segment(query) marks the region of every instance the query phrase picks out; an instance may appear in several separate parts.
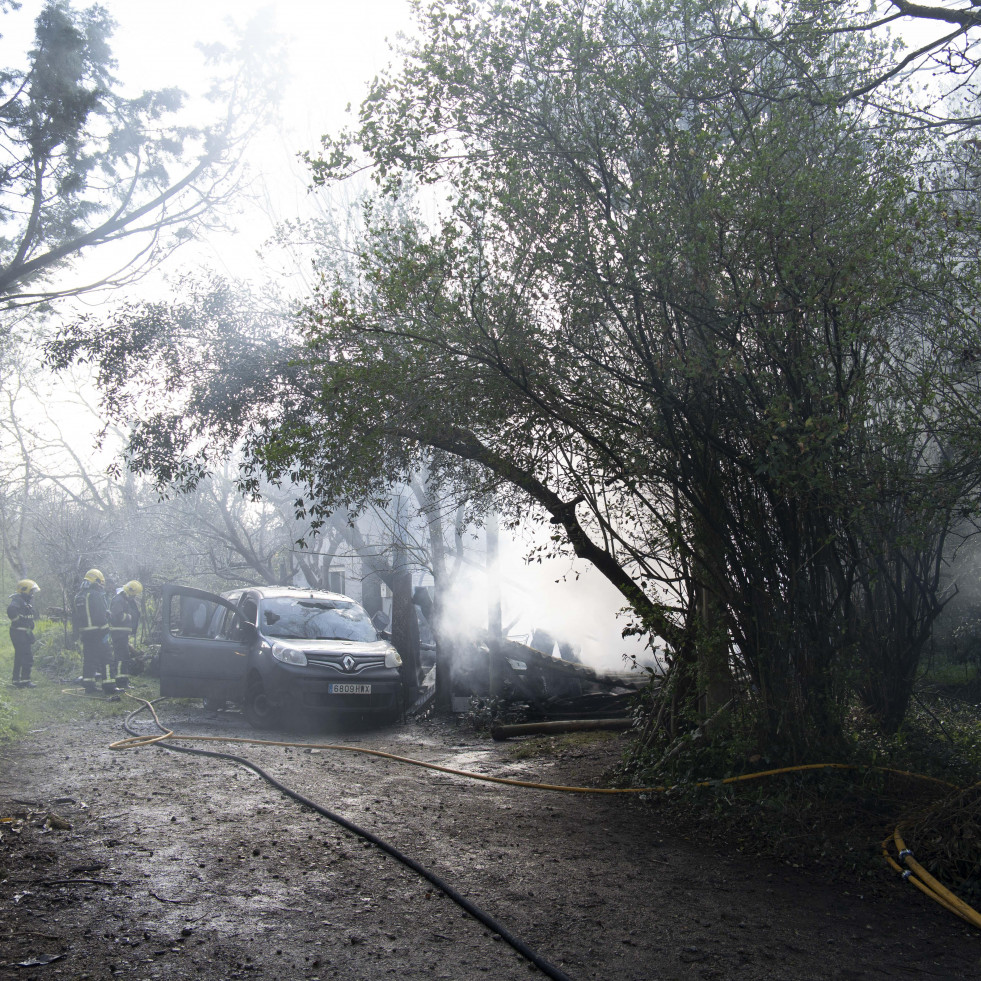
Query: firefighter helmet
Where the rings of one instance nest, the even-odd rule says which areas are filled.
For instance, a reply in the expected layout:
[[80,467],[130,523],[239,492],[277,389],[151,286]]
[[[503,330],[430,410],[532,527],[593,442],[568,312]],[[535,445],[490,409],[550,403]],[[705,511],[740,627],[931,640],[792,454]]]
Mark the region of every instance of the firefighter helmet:
[[39,586],[35,581],[28,579],[23,579],[18,582],[16,587],[19,594],[30,596],[39,591]]
[[135,599],[141,596],[143,589],[142,585],[139,581],[131,580],[122,587],[122,591],[129,597]]
[[92,584],[105,585],[105,578],[99,569],[92,568],[83,576],[84,580]]

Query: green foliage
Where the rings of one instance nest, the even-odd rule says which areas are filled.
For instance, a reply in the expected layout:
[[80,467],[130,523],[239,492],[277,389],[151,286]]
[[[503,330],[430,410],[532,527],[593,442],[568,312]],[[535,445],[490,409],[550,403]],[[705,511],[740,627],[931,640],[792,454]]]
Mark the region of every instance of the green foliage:
[[98,362],[97,382],[103,394],[103,410],[112,418],[126,419],[132,426],[128,456],[133,469],[153,472],[161,484],[189,488],[228,457],[243,432],[257,440],[275,421],[277,400],[297,374],[297,347],[290,343],[288,316],[280,303],[256,297],[216,277],[186,282],[181,302],[131,303],[98,318],[86,317],[65,328],[47,347],[48,362],[56,369],[67,367],[76,357]]
[[611,743],[619,738],[617,733],[597,731],[589,732],[568,733],[551,736],[539,736],[523,739],[508,747],[507,757],[516,760],[538,760],[553,757],[564,757],[575,756],[578,751],[587,750],[606,743]]
[[[949,685],[944,691],[928,686],[915,698],[902,727],[893,734],[884,733],[875,718],[855,704],[844,721],[846,751],[838,758],[814,757],[799,762],[840,764],[857,768],[888,768],[919,773],[961,787],[971,783],[981,761],[981,720],[978,705],[963,696],[972,692],[971,685]],[[751,712],[727,715],[725,738],[687,738],[673,742],[638,739],[624,763],[623,777],[635,785],[680,785],[706,780],[718,780],[785,765],[777,747],[762,743]]]
[[[0,746],[19,738],[32,729],[54,724],[105,718],[124,718],[137,704],[129,699],[84,695],[72,683],[80,671],[81,655],[63,644],[62,624],[40,619],[36,628],[40,643],[35,649],[35,662],[31,677],[38,687],[30,690],[9,687],[13,663],[13,651],[6,627],[0,633]],[[144,697],[153,699],[157,683],[141,677],[132,690]]]
[[39,620],[35,628],[35,637],[37,642],[34,649],[34,658],[35,668],[45,677],[53,679],[73,679],[81,674],[82,661],[80,651],[72,642],[72,632],[69,624],[47,620]]
[[[976,897],[977,880],[961,881],[976,874],[976,839],[981,818],[977,805],[956,791],[974,785],[981,765],[981,722],[977,705],[959,697],[959,689],[942,696],[924,690],[895,736],[884,735],[876,721],[857,707],[844,724],[849,750],[842,760],[811,758],[804,763],[848,763],[849,767],[768,774],[777,762],[756,743],[752,727],[735,728],[726,740],[691,742],[667,760],[648,743],[635,743],[623,764],[617,782],[627,785],[672,787],[668,793],[651,794],[652,820],[683,826],[687,833],[749,854],[775,858],[801,868],[819,863],[828,876],[882,882],[883,873],[880,843],[901,821],[917,835],[917,858],[930,864],[947,885]],[[754,779],[723,784],[722,778],[757,773]]]
[[[978,480],[970,438],[977,421],[963,395],[976,388],[975,372],[962,358],[973,342],[974,268],[952,261],[949,197],[917,195],[912,179],[938,149],[899,128],[892,117],[871,117],[842,101],[841,80],[873,76],[880,48],[858,36],[830,41],[834,10],[782,50],[739,33],[740,13],[723,4],[580,5],[529,1],[522,4],[433,4],[422,13],[425,37],[399,74],[380,81],[362,108],[360,129],[328,144],[313,170],[318,181],[343,177],[337,161],[368,159],[385,194],[417,181],[445,183],[450,203],[437,230],[381,221],[369,227],[359,288],[337,280],[309,316],[309,344],[338,396],[328,409],[330,429],[357,431],[378,465],[405,466],[406,438],[482,463],[548,508],[580,555],[590,555],[589,534],[604,541],[600,556],[628,599],[680,659],[706,654],[712,632],[694,631],[687,605],[708,592],[756,692],[761,724],[792,758],[814,742],[839,742],[844,706],[855,686],[889,729],[902,720],[917,661],[937,611],[937,561],[955,507],[967,500]],[[306,451],[306,436],[281,435],[279,451],[319,473],[330,464]],[[800,62],[811,64],[821,98],[801,90]],[[662,594],[676,594],[678,616],[657,607]]]
[[224,104],[217,123],[207,127],[191,127],[176,119],[185,95],[177,89],[145,92],[131,99],[121,95],[110,44],[114,24],[102,7],[75,9],[72,0],[46,0],[35,22],[34,45],[25,64],[0,70],[0,131],[4,136],[0,174],[0,297],[9,305],[32,304],[95,287],[54,282],[49,275],[77,257],[81,250],[136,236],[141,238],[112,280],[118,284],[121,272],[132,274],[165,255],[203,224],[234,187],[237,158],[243,141],[274,107],[276,60],[261,57],[258,37],[251,34],[238,39],[249,44],[248,54],[226,48],[212,53],[212,64],[225,81],[215,86],[211,97]]
[[965,697],[973,698],[977,702],[981,703],[981,673],[977,664],[963,658],[948,659],[935,656],[930,659],[922,675],[922,684],[932,690],[943,691],[949,688],[956,689],[966,693]]

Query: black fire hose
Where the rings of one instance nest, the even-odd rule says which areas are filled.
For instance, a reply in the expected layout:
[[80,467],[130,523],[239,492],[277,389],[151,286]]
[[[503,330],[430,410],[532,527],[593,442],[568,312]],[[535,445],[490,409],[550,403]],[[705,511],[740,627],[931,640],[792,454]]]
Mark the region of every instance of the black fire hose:
[[[229,761],[250,769],[282,793],[377,847],[428,881],[475,919],[496,934],[553,981],[574,981],[569,976],[546,960],[492,917],[470,901],[443,879],[381,838],[285,786],[257,765],[244,758],[230,754],[179,746],[170,742],[153,744],[167,750]],[[130,735],[136,737],[142,735],[130,728],[130,720],[151,703],[145,703],[127,716],[124,725]]]

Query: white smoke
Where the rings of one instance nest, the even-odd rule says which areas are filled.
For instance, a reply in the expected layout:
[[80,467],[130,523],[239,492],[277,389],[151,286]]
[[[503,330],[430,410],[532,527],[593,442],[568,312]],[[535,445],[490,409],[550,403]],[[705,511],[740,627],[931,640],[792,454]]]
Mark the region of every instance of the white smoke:
[[473,640],[477,633],[488,629],[493,577],[500,583],[503,628],[510,639],[528,643],[536,629],[548,632],[559,644],[570,643],[584,664],[600,672],[621,672],[629,670],[632,656],[642,663],[655,663],[646,639],[620,636],[630,617],[621,612],[627,603],[620,593],[591,565],[575,558],[544,558],[526,561],[534,542],[530,539],[517,540],[501,531],[496,576],[489,576],[482,539],[472,553],[469,564],[456,576],[444,602],[444,633],[457,641]]

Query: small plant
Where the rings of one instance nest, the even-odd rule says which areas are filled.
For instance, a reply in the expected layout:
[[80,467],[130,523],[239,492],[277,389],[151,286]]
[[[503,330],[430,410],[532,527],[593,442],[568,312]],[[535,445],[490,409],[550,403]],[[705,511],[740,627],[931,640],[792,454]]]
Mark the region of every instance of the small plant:
[[617,733],[602,731],[585,731],[553,735],[528,737],[508,747],[508,754],[513,760],[539,759],[577,752],[600,743],[606,743],[619,738]]
[[[833,767],[772,774],[765,772],[790,762],[758,743],[736,713],[711,738],[687,739],[671,745],[651,741],[635,745],[618,770],[617,782],[637,786],[670,786],[670,793],[652,794],[651,803],[662,819],[692,828],[728,847],[800,865],[822,862],[832,875],[860,876],[882,882],[881,840],[899,824],[908,825],[907,843],[927,866],[936,870],[947,885],[971,902],[981,895],[981,869],[977,861],[977,844],[981,839],[981,795],[973,787],[981,770],[981,708],[964,687],[934,685],[917,691],[902,728],[893,736],[884,735],[874,719],[856,705],[846,718],[846,751],[835,759],[797,761],[802,764],[837,764]],[[917,832],[923,856],[911,842]],[[751,779],[726,781],[740,775]]]
[[68,679],[76,677],[81,671],[82,661],[80,652],[76,650],[69,636],[67,639],[62,624],[50,621],[39,621],[35,629],[36,644],[34,650],[35,666],[44,676],[54,679]]

